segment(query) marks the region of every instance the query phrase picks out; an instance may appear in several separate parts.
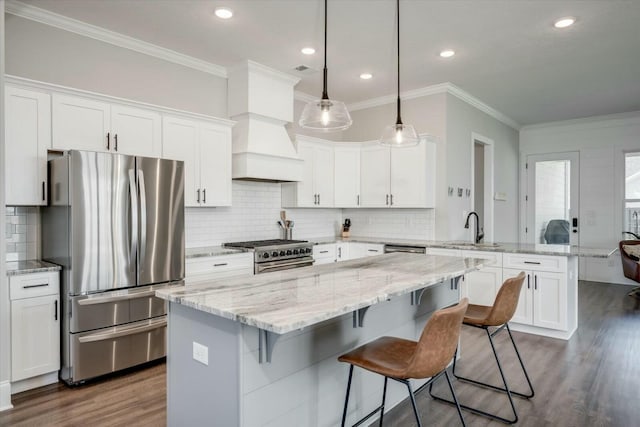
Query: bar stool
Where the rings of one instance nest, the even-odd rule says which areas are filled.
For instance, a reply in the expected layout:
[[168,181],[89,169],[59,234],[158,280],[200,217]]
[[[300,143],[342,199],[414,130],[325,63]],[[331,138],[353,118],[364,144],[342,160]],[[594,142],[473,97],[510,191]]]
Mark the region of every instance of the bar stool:
[[[453,368],[453,374],[457,379],[507,394],[514,418],[508,419],[493,414],[433,395],[431,386],[430,393],[434,399],[456,405],[477,414],[509,424],[517,423],[518,418],[512,395],[529,399],[535,395],[530,379],[510,330],[508,323],[512,318],[516,310],[521,290],[525,277],[525,272],[521,272],[518,276],[506,280],[501,287],[495,299],[493,306],[485,306],[469,304],[462,324],[485,330],[487,334],[504,386],[500,387],[457,375],[456,370],[456,361],[454,357]],[[496,334],[506,329],[531,392],[523,393],[512,391],[509,387],[496,351],[493,338]],[[490,327],[498,328],[491,333]]]
[[[436,311],[430,318],[424,328],[419,341],[415,341],[392,337],[382,337],[361,346],[339,357],[338,361],[350,364],[349,375],[341,426],[345,426],[353,368],[357,366],[385,377],[382,400],[382,404],[357,422],[354,427],[361,424],[380,411],[380,426],[382,426],[388,378],[406,385],[418,426],[422,427],[414,396],[428,385],[444,374],[455,403],[463,426],[466,426],[461,410],[457,402],[457,398],[446,369],[456,351],[463,317],[468,305],[468,301],[465,297],[457,305]],[[414,393],[408,379],[422,379],[430,377],[429,381],[422,386]]]

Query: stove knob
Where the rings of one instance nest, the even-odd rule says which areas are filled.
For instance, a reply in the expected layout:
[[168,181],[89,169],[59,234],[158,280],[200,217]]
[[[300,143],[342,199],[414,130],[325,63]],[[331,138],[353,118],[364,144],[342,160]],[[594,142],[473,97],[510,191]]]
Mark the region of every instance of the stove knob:
[[298,249],[294,249],[293,252],[294,255],[296,255],[300,252],[299,251]]
[[279,255],[282,256],[286,255],[285,254],[285,251],[280,251]]
[[278,252],[277,251],[273,251],[275,252],[272,252],[271,256],[273,257],[277,257],[278,256]]
[[287,250],[286,253],[286,255],[292,255],[292,251],[291,250]]
[[269,256],[270,256],[268,252],[266,252],[261,256],[265,259],[269,258]]
[[312,252],[311,248],[306,248],[305,252],[307,253],[311,253]]

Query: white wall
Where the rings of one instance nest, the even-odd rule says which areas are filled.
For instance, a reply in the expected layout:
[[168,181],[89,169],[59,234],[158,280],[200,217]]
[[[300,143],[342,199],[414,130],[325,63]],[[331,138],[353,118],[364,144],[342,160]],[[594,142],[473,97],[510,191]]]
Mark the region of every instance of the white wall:
[[[575,151],[579,152],[580,162],[580,245],[590,247],[616,248],[618,241],[622,239],[623,209],[624,151],[640,151],[640,111],[613,116],[596,117],[524,127],[520,133],[520,149],[522,161],[529,154],[536,154]],[[580,259],[580,279],[608,282],[635,284],[623,276],[619,253],[606,260],[596,259]]]
[[150,56],[6,13],[6,70],[7,74],[153,104],[219,117],[227,117],[227,83],[226,79]]

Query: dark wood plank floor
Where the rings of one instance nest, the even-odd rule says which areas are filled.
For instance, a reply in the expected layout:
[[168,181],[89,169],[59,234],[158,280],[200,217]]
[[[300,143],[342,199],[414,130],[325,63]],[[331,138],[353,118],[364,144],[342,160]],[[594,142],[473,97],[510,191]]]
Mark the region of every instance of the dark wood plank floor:
[[[640,426],[640,312],[627,294],[629,287],[581,281],[580,285],[580,327],[569,342],[519,333],[514,335],[535,387],[536,395],[531,401],[515,398],[522,426]],[[0,413],[0,426],[164,426],[166,422],[165,385],[166,373],[164,363],[150,368],[75,388],[52,385],[13,396],[14,409]],[[463,357],[460,362],[460,372],[497,383],[499,379],[486,337],[482,331],[464,327],[462,335]],[[456,381],[454,386],[463,402],[509,416],[506,396]],[[417,401],[424,425],[450,426],[459,424],[455,408],[433,401],[426,392],[418,395]],[[504,367],[515,388],[523,389],[526,384],[518,369],[517,361],[505,334],[498,334],[496,341]],[[410,406],[406,401],[385,416],[385,426],[415,426]],[[465,412],[467,424],[471,426],[486,426],[503,425]],[[433,387],[440,394],[447,395],[446,383],[442,382]]]

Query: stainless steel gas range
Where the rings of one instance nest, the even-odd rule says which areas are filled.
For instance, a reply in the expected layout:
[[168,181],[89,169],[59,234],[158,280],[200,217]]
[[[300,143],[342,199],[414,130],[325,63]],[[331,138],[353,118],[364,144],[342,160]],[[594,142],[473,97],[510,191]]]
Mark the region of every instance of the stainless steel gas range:
[[309,266],[313,265],[312,250],[313,244],[307,241],[274,239],[270,240],[225,243],[224,247],[239,248],[254,252],[254,273],[258,274],[289,269]]

